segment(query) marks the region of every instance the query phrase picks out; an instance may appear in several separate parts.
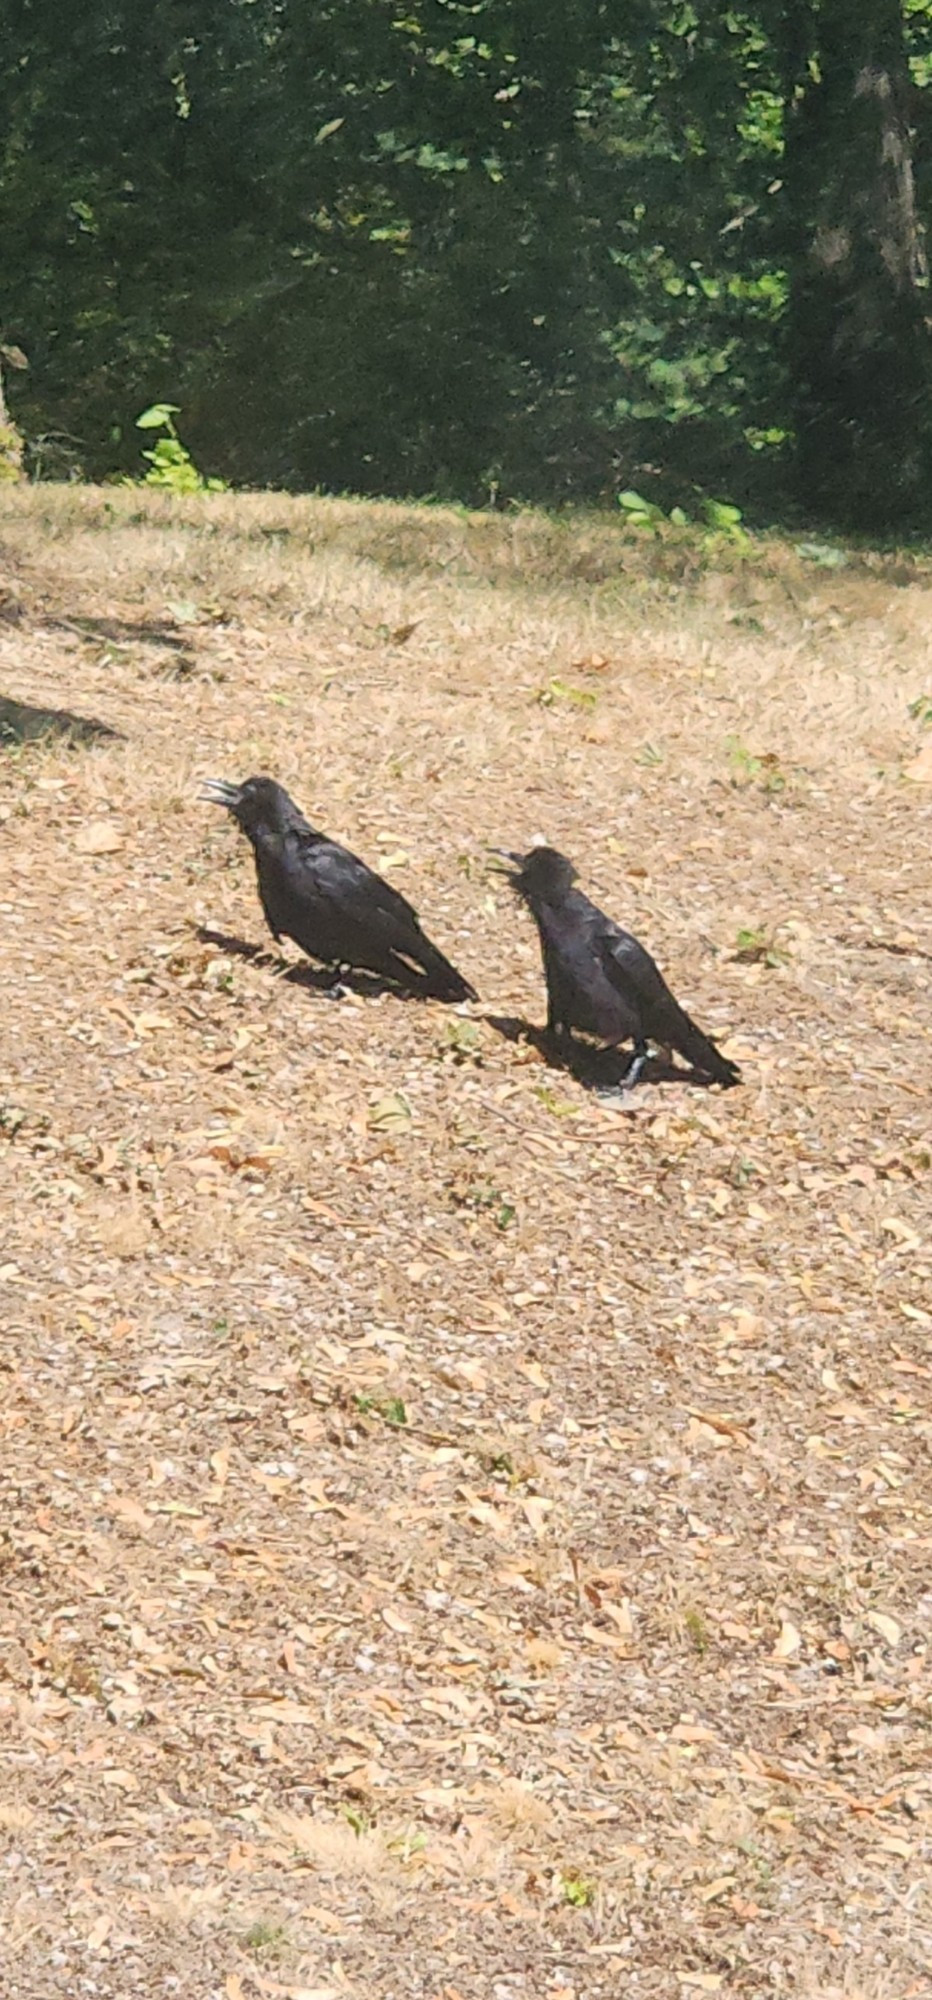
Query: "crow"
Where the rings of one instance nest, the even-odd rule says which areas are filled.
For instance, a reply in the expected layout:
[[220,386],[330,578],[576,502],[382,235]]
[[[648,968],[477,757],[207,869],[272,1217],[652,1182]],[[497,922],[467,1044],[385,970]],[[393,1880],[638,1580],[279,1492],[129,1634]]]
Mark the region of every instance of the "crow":
[[310,825],[283,787],[271,778],[254,775],[239,785],[220,780],[206,780],[201,797],[229,810],[252,844],[260,899],[268,927],[277,941],[283,935],[291,938],[306,954],[336,967],[364,969],[392,980],[418,994],[452,1002],[477,998],[473,988],[423,933],[417,915],[406,899],[355,855]]
[[648,1041],[676,1050],[699,1072],[726,1087],[740,1082],[740,1072],[697,1027],[675,1000],[653,959],[636,938],[619,927],[574,886],[578,878],[571,861],[551,847],[539,846],[524,854],[495,850],[518,870],[506,877],[528,906],[538,928],[548,994],[547,1032],[560,1040],[575,1030],[612,1045],[631,1040],[635,1050],[623,1083],[626,1090],[636,1083],[647,1061]]

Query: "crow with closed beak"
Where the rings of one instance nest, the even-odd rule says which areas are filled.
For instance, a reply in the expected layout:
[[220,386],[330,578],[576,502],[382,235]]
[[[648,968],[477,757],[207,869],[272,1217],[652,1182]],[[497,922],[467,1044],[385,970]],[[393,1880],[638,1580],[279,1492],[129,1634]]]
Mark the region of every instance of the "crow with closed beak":
[[726,1087],[740,1082],[740,1071],[693,1022],[674,998],[655,962],[642,945],[595,906],[575,885],[578,875],[569,860],[553,848],[538,845],[525,854],[495,850],[516,869],[506,877],[529,908],[539,932],[548,996],[547,1032],[558,1039],[569,1037],[574,1030],[611,1045],[632,1041],[634,1053],[623,1083],[626,1090],[637,1082],[647,1059],[649,1041],[678,1051],[699,1073]]
[[414,910],[402,895],[352,853],[310,825],[283,787],[268,776],[253,776],[238,785],[220,780],[206,780],[201,797],[228,809],[253,847],[259,896],[268,927],[275,938],[289,937],[308,955],[332,966],[368,970],[423,996],[453,1002],[477,998],[473,988],[425,935]]

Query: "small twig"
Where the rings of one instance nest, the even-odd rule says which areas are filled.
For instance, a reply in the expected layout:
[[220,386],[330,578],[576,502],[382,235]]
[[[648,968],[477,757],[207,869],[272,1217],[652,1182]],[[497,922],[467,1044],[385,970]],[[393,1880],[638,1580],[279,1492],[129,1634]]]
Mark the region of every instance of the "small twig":
[[[549,1147],[552,1142],[550,1136],[532,1130],[497,1105],[491,1102],[485,1107],[520,1133],[526,1140],[535,1141]],[[586,1126],[581,1133],[578,1129],[571,1135],[577,1139],[595,1143],[619,1143],[620,1131],[598,1132]]]
[[881,952],[896,956],[910,958],[916,957],[928,962],[932,962],[932,953],[924,949],[917,944],[903,945],[891,940],[873,937],[858,939],[842,935],[836,939],[843,946],[854,950],[865,949]]
[[928,1096],[928,1091],[905,1081],[904,1079],[893,1073],[886,1075],[873,1071],[869,1071],[859,1068],[858,1075],[869,1079],[880,1085],[892,1086],[908,1094],[927,1100]]

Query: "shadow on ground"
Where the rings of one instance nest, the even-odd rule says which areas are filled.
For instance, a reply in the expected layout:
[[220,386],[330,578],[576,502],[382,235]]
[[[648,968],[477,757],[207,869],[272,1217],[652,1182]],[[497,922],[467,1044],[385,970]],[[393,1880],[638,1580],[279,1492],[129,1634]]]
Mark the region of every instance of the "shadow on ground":
[[74,744],[108,740],[124,740],[122,732],[97,719],[80,717],[67,710],[46,708],[20,702],[10,697],[0,696],[0,745],[20,745],[53,737],[66,740]]
[[86,616],[82,614],[64,618],[51,618],[46,622],[58,628],[71,631],[88,640],[104,640],[120,645],[135,642],[161,645],[183,653],[188,649],[189,640],[173,627],[157,620],[130,620],[113,617]]
[[[527,1042],[539,1052],[549,1068],[568,1074],[585,1087],[594,1090],[616,1090],[623,1083],[631,1062],[630,1051],[599,1047],[593,1043],[576,1039],[561,1041],[521,1017],[485,1015],[487,1023],[506,1040],[512,1043]],[[710,1088],[711,1079],[659,1057],[650,1057],[642,1072],[637,1087],[674,1082],[702,1089]]]
[[372,998],[387,992],[400,999],[419,1001],[437,999],[431,991],[396,984],[373,973],[342,968],[338,983],[336,972],[305,961],[294,963],[274,950],[204,926],[199,926],[196,933],[199,941],[216,947],[224,953],[267,968],[285,982],[338,1000],[341,992],[351,992],[365,998]]

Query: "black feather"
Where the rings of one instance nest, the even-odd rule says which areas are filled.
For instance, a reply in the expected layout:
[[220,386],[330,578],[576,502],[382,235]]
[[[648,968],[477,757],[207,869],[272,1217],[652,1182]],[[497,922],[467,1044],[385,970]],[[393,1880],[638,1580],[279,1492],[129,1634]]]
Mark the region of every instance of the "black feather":
[[637,939],[614,923],[575,886],[576,873],[571,863],[554,849],[539,846],[523,856],[512,856],[518,871],[509,878],[530,909],[539,931],[548,996],[548,1030],[556,1035],[580,1032],[612,1045],[631,1040],[639,1057],[649,1041],[675,1050],[698,1071],[726,1087],[740,1081],[740,1071],[693,1022],[673,996],[654,960]]
[[414,909],[399,892],[352,853],[310,825],[283,787],[268,777],[253,777],[238,785],[209,780],[202,796],[229,809],[253,846],[259,895],[266,921],[274,937],[289,936],[305,953],[325,963],[372,971],[413,991],[451,1002],[477,998],[474,989],[425,935]]

